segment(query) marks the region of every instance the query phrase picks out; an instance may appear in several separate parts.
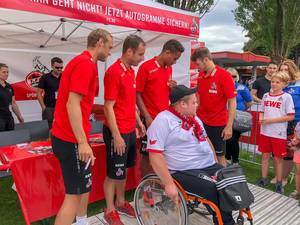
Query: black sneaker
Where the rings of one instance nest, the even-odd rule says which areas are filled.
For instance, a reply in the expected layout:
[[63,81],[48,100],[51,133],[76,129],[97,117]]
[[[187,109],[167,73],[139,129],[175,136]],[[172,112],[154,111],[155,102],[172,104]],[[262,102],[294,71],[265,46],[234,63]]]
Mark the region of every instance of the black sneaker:
[[280,193],[278,194],[283,194],[284,193],[284,189],[282,185],[282,183],[276,183],[275,188],[275,192]]
[[256,185],[262,187],[266,187],[268,184],[269,183],[267,178],[260,178],[256,183]]

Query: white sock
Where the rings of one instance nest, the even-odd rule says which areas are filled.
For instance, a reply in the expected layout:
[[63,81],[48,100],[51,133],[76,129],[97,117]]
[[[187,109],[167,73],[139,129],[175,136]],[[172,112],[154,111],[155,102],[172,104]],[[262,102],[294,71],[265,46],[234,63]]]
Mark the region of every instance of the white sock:
[[76,216],[76,225],[88,225],[87,215],[83,216],[80,216],[82,217]]

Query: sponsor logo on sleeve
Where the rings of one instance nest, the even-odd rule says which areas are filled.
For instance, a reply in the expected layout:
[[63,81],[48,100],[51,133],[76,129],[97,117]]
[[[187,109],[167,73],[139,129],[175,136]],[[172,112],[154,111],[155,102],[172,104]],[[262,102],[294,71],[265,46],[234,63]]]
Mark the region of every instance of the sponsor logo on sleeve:
[[152,145],[156,144],[157,140],[151,140],[150,138],[149,142],[151,146]]

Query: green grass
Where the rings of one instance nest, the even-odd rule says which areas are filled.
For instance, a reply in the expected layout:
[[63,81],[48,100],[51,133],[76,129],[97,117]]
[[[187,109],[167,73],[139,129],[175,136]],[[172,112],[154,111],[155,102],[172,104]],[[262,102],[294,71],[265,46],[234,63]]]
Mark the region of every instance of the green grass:
[[[11,189],[13,182],[12,177],[6,177],[4,178],[0,178],[0,225],[25,225],[17,194]],[[260,177],[260,166],[254,163],[260,163],[260,155],[256,155],[253,159],[253,154],[241,151],[241,158],[247,160],[255,162],[253,163],[242,161],[240,163],[243,168],[247,178],[248,182],[255,184]],[[101,212],[105,206],[105,201],[98,201],[98,202],[90,204],[88,208],[88,216],[92,216]],[[33,223],[33,225],[48,225],[53,224],[54,218],[49,218],[49,219]],[[285,186],[285,195],[289,195],[293,191],[295,186],[294,182]],[[126,194],[126,198],[130,201],[133,199],[133,195],[134,191],[130,191]],[[270,169],[269,178],[275,177],[272,169]],[[275,189],[274,185],[270,184],[267,188],[273,191]]]
[[[0,179],[0,225],[23,225],[25,224],[20,204],[16,192],[11,189],[13,182],[12,177],[5,177]],[[88,216],[95,215],[103,211],[103,209],[105,206],[105,200],[93,203],[89,204],[88,209]],[[49,225],[54,223],[54,217],[45,220],[32,223],[34,225]],[[134,192],[133,190],[126,193],[126,198],[128,201],[132,201]]]
[[[246,176],[249,183],[255,184],[257,181],[261,176],[261,172],[260,165],[258,165],[261,161],[261,155],[255,154],[257,155],[254,155],[245,151],[240,151],[240,156],[242,160],[240,160],[240,164],[243,168]],[[284,188],[284,195],[289,196],[290,193],[294,190],[295,190],[295,181],[294,179],[292,183],[289,182],[285,187]],[[274,177],[274,173],[273,168],[269,168],[269,176],[270,180]],[[275,189],[275,185],[273,184],[269,184],[266,188],[272,191],[276,190]],[[272,160],[270,160],[270,164],[272,167]],[[290,178],[289,176],[289,181],[290,181],[291,176]]]

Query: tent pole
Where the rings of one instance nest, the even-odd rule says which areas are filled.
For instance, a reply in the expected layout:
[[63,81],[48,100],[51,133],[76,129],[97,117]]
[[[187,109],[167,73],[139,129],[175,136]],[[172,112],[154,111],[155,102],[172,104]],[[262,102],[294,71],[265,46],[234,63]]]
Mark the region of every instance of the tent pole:
[[84,23],[82,22],[81,22],[78,24],[77,25],[66,37],[61,38],[62,41],[67,41],[70,36]]
[[42,48],[46,47],[47,44],[57,31],[61,26],[62,26],[63,22],[61,22],[51,35],[49,37],[43,45],[40,45],[40,48]]

